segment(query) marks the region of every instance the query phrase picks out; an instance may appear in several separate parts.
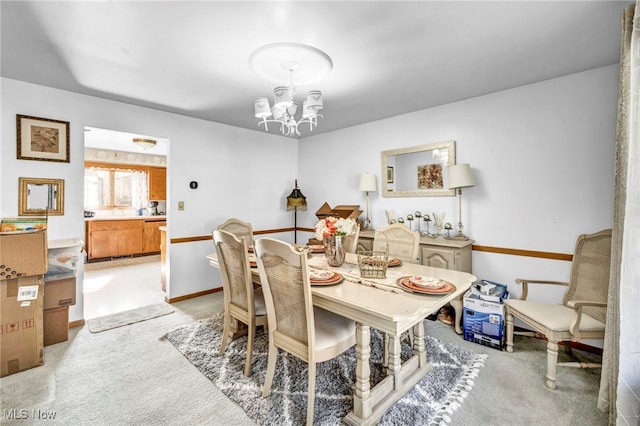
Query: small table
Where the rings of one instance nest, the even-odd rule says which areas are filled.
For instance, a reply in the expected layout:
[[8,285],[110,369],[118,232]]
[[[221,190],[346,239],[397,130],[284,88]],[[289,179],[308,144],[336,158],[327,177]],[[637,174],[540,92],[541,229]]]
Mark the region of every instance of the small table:
[[[343,419],[349,425],[375,425],[388,409],[417,383],[432,367],[426,360],[424,318],[453,300],[460,299],[477,278],[468,273],[425,266],[417,264],[404,264],[399,267],[390,269],[396,275],[421,275],[437,277],[454,284],[456,289],[447,295],[426,295],[383,290],[384,286],[374,287],[346,280],[339,284],[331,286],[312,286],[312,296],[314,305],[356,321],[356,386],[354,392],[354,410]],[[387,334],[389,339],[387,376],[372,389],[370,385],[370,332],[371,326]],[[309,265],[349,275],[358,268],[355,255],[348,255],[347,260],[343,266],[336,268],[327,267],[324,255],[313,255],[309,260]],[[402,364],[400,358],[400,336],[410,329],[414,332],[413,355]],[[219,269],[217,255],[213,253],[207,256],[211,266]],[[252,268],[253,281],[259,284],[260,278],[257,268]]]

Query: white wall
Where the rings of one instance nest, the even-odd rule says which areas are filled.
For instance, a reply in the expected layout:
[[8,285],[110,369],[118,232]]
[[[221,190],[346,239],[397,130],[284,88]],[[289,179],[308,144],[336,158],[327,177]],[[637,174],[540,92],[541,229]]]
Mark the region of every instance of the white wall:
[[[299,183],[311,207],[299,217],[299,226],[312,227],[315,223],[314,211],[326,200],[329,204],[365,204],[364,194],[357,191],[359,173],[375,172],[380,187],[380,152],[386,150],[455,139],[457,163],[471,163],[477,185],[463,190],[463,221],[465,232],[479,245],[564,253],[572,253],[577,235],[611,227],[612,220],[613,177],[618,85],[618,65],[589,71],[332,132],[311,136],[300,140]],[[520,295],[513,283],[516,277],[568,280],[569,262],[478,252],[473,252],[473,271],[478,277],[510,284],[514,294]],[[425,213],[446,212],[445,220],[456,226],[459,205],[456,197],[382,198],[378,192],[371,194],[371,216],[374,229],[386,225],[385,209],[393,209],[403,217],[418,211]],[[563,293],[550,291],[542,295],[531,294],[533,298],[554,299]]]
[[[286,197],[293,187],[297,173],[298,143],[292,139],[120,103],[3,78],[1,84],[2,95],[0,165],[0,217],[17,217],[18,193],[18,177],[60,178],[65,180],[65,215],[49,217],[48,239],[84,238],[83,201],[83,169],[84,127],[88,126],[156,136],[170,140],[168,163],[168,238],[196,237],[210,234],[214,226],[233,216],[253,223],[256,229],[274,229],[294,226],[291,215],[285,208]],[[71,138],[70,163],[57,163],[16,159],[16,114],[21,114],[69,121]],[[208,266],[205,256],[214,250],[211,241],[174,244],[170,247],[170,271],[168,296],[173,298],[221,286],[219,273]],[[70,311],[70,321],[82,318],[82,295],[79,290],[76,305]],[[177,211],[177,200],[185,201],[185,211]],[[200,182],[197,190],[189,189],[191,179]],[[275,234],[286,241],[291,235]]]
[[[618,66],[611,66],[328,133],[313,135],[296,142],[290,139],[34,85],[2,79],[2,140],[0,181],[2,189],[0,212],[3,216],[16,216],[18,176],[65,178],[65,216],[50,218],[49,239],[83,237],[82,194],[83,127],[90,126],[157,136],[170,139],[168,201],[168,238],[208,235],[214,226],[230,216],[252,221],[255,229],[283,228],[293,225],[292,214],[283,208],[296,176],[309,204],[308,211],[298,213],[298,226],[313,227],[316,221],[314,213],[326,200],[330,204],[365,204],[364,195],[356,190],[360,172],[373,172],[380,178],[380,151],[390,149],[455,139],[457,163],[471,163],[477,186],[463,190],[463,220],[466,232],[480,245],[566,253],[571,253],[577,235],[611,226],[611,215]],[[15,113],[71,121],[71,164],[15,160]],[[568,262],[473,252],[473,272],[479,277],[511,284],[517,276],[568,279]],[[185,295],[221,285],[202,259],[210,251],[208,242],[171,244],[170,249],[170,297]],[[378,228],[386,224],[385,209],[393,209],[402,216],[416,212],[446,211],[446,221],[457,223],[457,198],[448,197],[382,198],[379,192],[371,193],[372,225]],[[187,187],[192,179],[201,183],[196,191]],[[185,201],[186,211],[177,211],[177,200]],[[301,242],[312,235],[303,232],[297,238]],[[292,239],[289,234],[277,234],[275,238]],[[558,297],[553,293],[546,293],[541,299]]]

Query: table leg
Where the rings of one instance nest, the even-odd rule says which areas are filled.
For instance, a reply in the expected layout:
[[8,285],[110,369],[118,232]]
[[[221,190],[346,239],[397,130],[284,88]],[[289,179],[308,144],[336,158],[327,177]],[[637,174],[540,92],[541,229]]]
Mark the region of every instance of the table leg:
[[389,336],[388,357],[388,364],[387,374],[393,376],[394,384],[394,388],[397,389],[401,387],[402,385],[400,373],[401,369],[401,349],[400,336]]
[[463,334],[463,331],[461,327],[461,323],[463,314],[463,307],[462,294],[459,298],[451,300],[450,303],[455,311],[455,316],[454,329],[457,334]]
[[355,348],[356,356],[356,387],[354,393],[354,414],[361,419],[366,419],[372,415],[372,404],[370,390],[370,367],[369,363],[370,353],[370,326],[356,322],[356,344]]
[[424,326],[424,322],[421,321],[413,326],[413,352],[418,355],[419,359],[419,366],[423,367],[427,364],[426,357],[425,332]]

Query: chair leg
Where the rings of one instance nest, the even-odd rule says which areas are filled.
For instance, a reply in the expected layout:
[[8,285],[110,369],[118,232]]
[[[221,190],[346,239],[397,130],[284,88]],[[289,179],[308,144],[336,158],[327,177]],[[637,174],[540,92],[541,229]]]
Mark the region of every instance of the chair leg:
[[570,340],[562,342],[564,343],[565,353],[570,356],[573,356],[572,349],[572,343]]
[[506,320],[506,352],[513,352],[513,345],[514,325],[514,319],[513,315],[509,312],[507,307]]
[[229,314],[225,313],[224,319],[224,323],[222,339],[220,348],[219,353],[220,357],[224,353],[229,337],[230,332],[231,318]]
[[547,345],[547,362],[546,387],[552,390],[556,390],[556,367],[558,355],[558,343],[556,342],[549,341]]
[[272,381],[275,371],[276,364],[278,352],[277,348],[273,342],[272,336],[270,336],[269,342],[269,346],[268,361],[267,370],[262,396],[266,397],[270,395]]
[[255,339],[255,319],[250,319],[248,326],[248,333],[247,352],[244,373],[245,376],[249,376],[251,369],[252,358],[254,341]]
[[307,413],[307,417],[306,422],[307,426],[311,426],[313,424],[314,408],[315,392],[316,370],[316,363],[309,363],[308,368],[308,392]]

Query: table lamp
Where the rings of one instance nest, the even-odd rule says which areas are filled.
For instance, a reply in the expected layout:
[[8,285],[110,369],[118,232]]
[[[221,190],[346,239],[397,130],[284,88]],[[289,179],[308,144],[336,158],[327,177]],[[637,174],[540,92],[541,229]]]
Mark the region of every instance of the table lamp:
[[365,192],[366,196],[366,218],[364,224],[364,229],[370,229],[371,222],[370,217],[370,207],[369,192],[375,192],[377,189],[376,182],[376,178],[374,174],[370,173],[361,173],[359,181],[359,191]]
[[449,166],[448,171],[448,183],[449,189],[457,189],[459,205],[459,212],[458,216],[459,220],[458,225],[458,234],[453,238],[465,240],[469,238],[463,234],[462,230],[463,228],[461,214],[462,192],[463,187],[475,186],[475,181],[469,164],[458,164],[456,165]]

